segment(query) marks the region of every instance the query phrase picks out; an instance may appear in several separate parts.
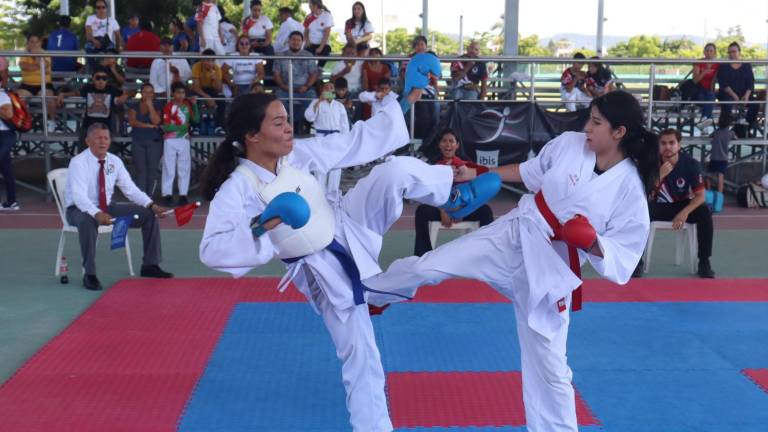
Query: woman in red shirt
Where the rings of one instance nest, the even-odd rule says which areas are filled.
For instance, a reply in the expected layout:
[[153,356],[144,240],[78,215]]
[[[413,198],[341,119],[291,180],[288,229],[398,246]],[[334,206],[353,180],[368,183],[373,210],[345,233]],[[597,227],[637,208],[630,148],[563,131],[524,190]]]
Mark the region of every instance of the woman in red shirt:
[[[429,222],[440,221],[444,227],[449,228],[457,221],[450,218],[444,210],[428,205],[420,204],[415,211],[415,224],[416,236],[414,250],[414,255],[420,256],[433,249],[429,236]],[[461,158],[457,156],[461,143],[459,136],[452,128],[445,128],[436,135],[435,141],[440,152],[439,158],[431,162],[435,164],[452,165],[456,171],[460,166],[466,166],[475,169],[478,175],[489,171],[489,168]],[[478,221],[480,226],[484,226],[493,222],[493,214],[491,209],[487,204],[480,207],[462,220],[467,221]]]
[[[378,48],[373,48],[369,50],[369,55],[372,59],[365,62],[362,68],[362,87],[364,91],[378,91],[378,84],[381,78],[391,78],[391,71],[388,65],[376,59],[382,57],[382,51]],[[366,120],[371,117],[371,104],[362,104],[362,119]]]
[[[702,62],[694,65],[692,72],[693,81],[697,86],[697,92],[695,98],[698,101],[715,101],[715,92],[714,90],[719,63],[712,63]],[[713,104],[701,104],[703,119],[699,126],[709,126],[712,122]],[[704,60],[711,60],[716,58],[717,51],[714,43],[707,43],[704,48]]]

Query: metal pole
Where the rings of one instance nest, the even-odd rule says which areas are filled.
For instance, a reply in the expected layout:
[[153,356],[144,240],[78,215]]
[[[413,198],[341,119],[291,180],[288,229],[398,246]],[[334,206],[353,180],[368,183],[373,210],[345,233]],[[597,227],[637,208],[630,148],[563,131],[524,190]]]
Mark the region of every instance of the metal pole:
[[[109,16],[116,19],[116,13],[115,4],[115,0],[109,0],[109,10],[110,14]],[[107,35],[110,36],[111,39],[111,35]]]
[[652,129],[653,121],[653,101],[654,103],[653,91],[655,83],[656,64],[651,64],[650,68],[649,91],[648,114],[647,127],[648,131]]
[[415,103],[411,103],[410,116],[410,136],[412,140],[415,138]]
[[293,77],[293,69],[292,60],[289,59],[288,68],[289,75],[288,80],[289,87],[288,91],[289,105],[289,117],[292,124],[296,127],[294,123],[294,100]]
[[[519,40],[519,0],[505,0],[504,25],[504,56],[518,56]],[[503,74],[504,78],[508,78],[516,69],[515,63],[505,63],[503,69]]]
[[382,54],[386,56],[387,50],[386,34],[385,25],[384,4],[384,0],[381,0],[381,6],[380,4],[381,14],[381,21],[382,43]]
[[165,70],[166,78],[165,82],[166,92],[166,97],[170,102],[171,96],[171,84],[170,75],[171,77],[170,70],[170,58],[166,58],[165,61]]
[[598,56],[603,56],[603,25],[605,20],[604,15],[604,0],[598,0],[598,7],[597,28],[596,45],[595,50]]
[[423,7],[422,8],[422,32],[421,32],[424,37],[427,38],[429,33],[428,30],[428,0],[422,0]]
[[59,13],[60,16],[67,16],[70,14],[69,7],[69,0],[61,0],[60,4]]
[[243,0],[243,9],[242,18],[243,20],[248,17],[250,16],[251,2],[251,0]]
[[462,55],[464,54],[464,47],[463,26],[463,13],[459,18],[459,54]]

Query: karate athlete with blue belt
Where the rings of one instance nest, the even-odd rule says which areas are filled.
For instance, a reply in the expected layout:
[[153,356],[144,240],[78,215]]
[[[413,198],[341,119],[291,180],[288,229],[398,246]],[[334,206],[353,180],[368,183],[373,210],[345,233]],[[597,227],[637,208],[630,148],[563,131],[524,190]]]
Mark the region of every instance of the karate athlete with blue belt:
[[454,170],[447,166],[432,166],[412,157],[394,157],[377,166],[344,195],[326,193],[310,172],[324,172],[371,162],[408,143],[408,134],[399,104],[392,98],[370,120],[356,123],[350,132],[306,139],[294,140],[286,111],[278,99],[268,94],[249,94],[238,97],[232,104],[227,120],[227,137],[217,150],[206,172],[204,190],[205,199],[212,199],[200,248],[200,259],[207,266],[239,277],[277,256],[287,264],[287,273],[279,284],[283,291],[291,280],[322,318],[331,336],[342,364],[342,378],[346,392],[346,404],[354,432],[392,431],[384,388],[385,376],[376,344],[366,299],[372,292],[360,281],[381,272],[377,262],[383,235],[401,215],[404,198],[444,208],[456,218],[461,218],[491,198],[500,188],[500,176],[490,173],[453,188]]

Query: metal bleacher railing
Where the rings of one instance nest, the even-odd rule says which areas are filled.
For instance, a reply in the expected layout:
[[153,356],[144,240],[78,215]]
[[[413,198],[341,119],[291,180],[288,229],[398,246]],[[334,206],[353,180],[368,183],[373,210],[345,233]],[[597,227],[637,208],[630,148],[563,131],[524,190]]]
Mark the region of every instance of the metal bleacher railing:
[[[737,164],[759,162],[762,166],[762,172],[766,172],[766,149],[768,145],[768,119],[765,108],[768,98],[768,60],[749,60],[756,72],[756,93],[760,90],[761,99],[746,102],[712,101],[654,100],[654,87],[661,85],[673,87],[685,78],[685,74],[697,60],[687,59],[665,59],[609,58],[596,60],[611,67],[619,87],[634,94],[646,109],[647,127],[657,130],[671,126],[686,132],[684,143],[688,151],[702,160],[708,155],[709,137],[696,121],[696,106],[703,104],[714,104],[717,108],[726,104],[758,104],[758,121],[750,126],[749,137],[733,141],[731,149],[732,163]],[[472,60],[486,62],[493,71],[488,81],[487,100],[452,100],[450,90],[450,75],[445,67],[453,62],[467,59],[445,56],[440,58],[446,79],[440,81],[440,97],[436,100],[416,102],[438,103],[442,106],[454,103],[481,103],[491,101],[502,104],[521,104],[538,105],[552,111],[565,110],[565,102],[560,95],[560,73],[574,61],[568,58],[516,57],[497,56],[476,58]],[[35,131],[22,134],[14,150],[15,157],[43,157],[46,172],[52,169],[52,157],[68,157],[73,155],[79,138],[77,132],[84,102],[82,97],[65,98],[66,108],[58,114],[57,124],[62,125],[62,131],[48,130],[46,105],[41,100],[53,97],[42,84],[39,96],[29,98],[34,111],[42,117]],[[29,52],[7,51],[0,54],[10,60],[19,57],[32,57],[40,59],[42,83],[46,81],[43,57],[103,58],[107,57],[132,58],[184,58],[192,62],[205,58],[220,60],[243,58],[239,55],[203,56],[193,53],[176,54],[167,56],[154,52],[123,52],[119,54],[88,54],[78,51],[73,52],[59,51],[34,54]],[[214,136],[193,136],[191,140],[193,159],[196,174],[202,169],[222,138]],[[297,56],[263,56],[264,59],[288,60],[289,75],[288,108],[293,119],[294,104],[299,98],[294,97],[292,78],[293,62]],[[60,74],[54,73],[53,80],[78,85],[88,80],[89,76],[83,73]],[[148,72],[136,74],[130,71],[126,77],[125,89],[135,89],[140,81],[148,81]],[[120,146],[121,156],[130,156],[130,137],[117,135],[112,140]],[[332,56],[321,58],[328,61],[325,70],[336,60],[361,60],[357,57]],[[398,63],[409,59],[403,56],[384,56],[376,60]],[[409,124],[412,139],[417,119],[413,108],[410,112]],[[719,59],[706,62],[728,64],[732,61]],[[23,185],[43,193],[47,191],[33,185]],[[673,69],[676,73],[669,73],[662,68]],[[171,75],[166,61],[166,75]],[[18,75],[11,73],[11,79],[17,79]],[[594,60],[581,60],[586,65]],[[300,60],[313,59],[301,56]],[[762,74],[757,73],[762,69],[767,70]],[[209,98],[219,100],[232,98]]]

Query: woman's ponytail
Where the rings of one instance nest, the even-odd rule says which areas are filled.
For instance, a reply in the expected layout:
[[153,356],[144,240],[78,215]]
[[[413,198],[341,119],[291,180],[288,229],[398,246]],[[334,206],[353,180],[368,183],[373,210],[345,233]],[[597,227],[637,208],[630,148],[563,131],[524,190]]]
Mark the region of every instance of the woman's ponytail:
[[209,201],[212,200],[219,188],[229,176],[237,167],[239,153],[234,144],[234,139],[227,137],[224,141],[220,143],[210,160],[202,175],[202,194],[204,199]]

